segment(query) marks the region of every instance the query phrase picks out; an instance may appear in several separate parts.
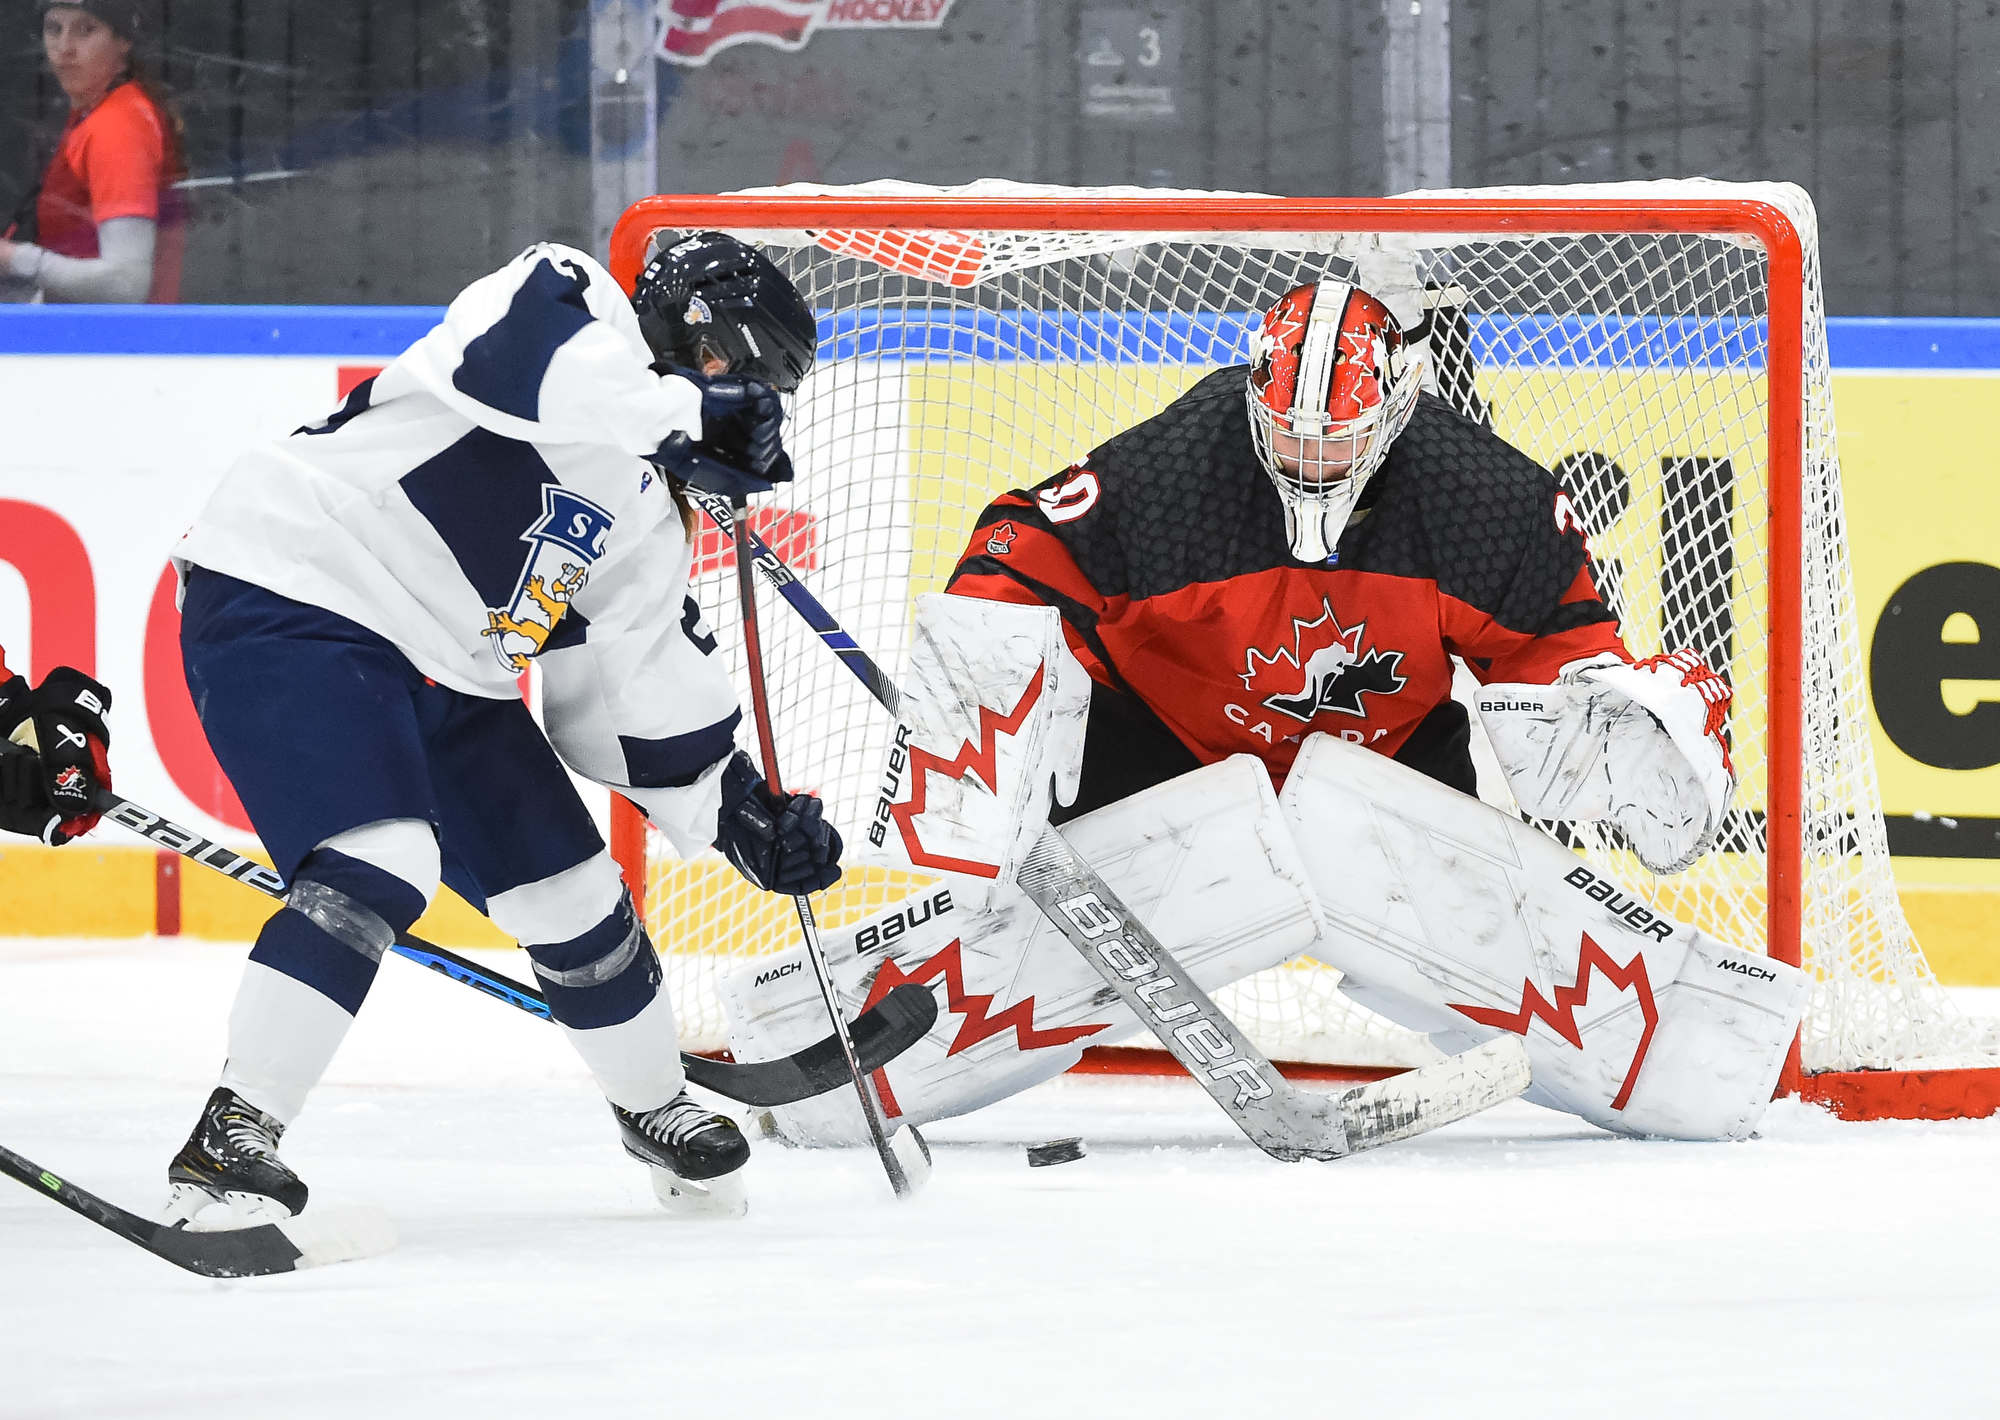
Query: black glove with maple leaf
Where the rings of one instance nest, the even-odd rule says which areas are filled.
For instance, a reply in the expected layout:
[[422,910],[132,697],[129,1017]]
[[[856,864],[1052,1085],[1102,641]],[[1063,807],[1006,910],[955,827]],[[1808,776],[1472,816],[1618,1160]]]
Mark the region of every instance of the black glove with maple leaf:
[[8,674],[0,663],[0,829],[30,836],[53,845],[62,845],[89,831],[100,820],[95,795],[111,787],[105,715],[111,706],[111,692],[99,682],[69,667],[56,667],[30,692],[23,677]]

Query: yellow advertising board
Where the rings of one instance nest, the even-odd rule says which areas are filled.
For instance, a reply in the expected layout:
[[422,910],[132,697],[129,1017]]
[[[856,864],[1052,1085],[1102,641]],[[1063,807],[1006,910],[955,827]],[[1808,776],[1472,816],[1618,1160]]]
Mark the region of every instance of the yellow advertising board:
[[1990,425],[2000,390],[2000,372],[1860,372],[1835,374],[1835,395],[1863,654],[1868,674],[1870,728],[1901,896],[1927,957],[1944,981],[2000,985],[2000,757],[2000,478]]

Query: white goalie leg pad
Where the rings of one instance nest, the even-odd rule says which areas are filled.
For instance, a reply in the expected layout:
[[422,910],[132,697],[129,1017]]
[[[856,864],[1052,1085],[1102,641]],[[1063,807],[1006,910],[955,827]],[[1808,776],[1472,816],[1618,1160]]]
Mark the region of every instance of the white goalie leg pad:
[[1343,971],[1342,992],[1454,1053],[1504,1030],[1526,1037],[1534,1081],[1527,1098],[1627,1134],[1696,1139],[1741,1137],[1754,1127],[1767,1105],[1804,1009],[1808,983],[1798,969],[1725,944],[1650,908],[1536,829],[1387,758],[1321,734],[1308,737],[1279,798],[1318,890],[1328,930],[1310,954]]
[[965,906],[983,898],[994,883],[1011,883],[1023,857],[1046,825],[1051,794],[1069,804],[1077,791],[1091,683],[1063,639],[1059,615],[1053,608],[1020,606],[945,594],[917,597],[916,625],[901,715],[867,837],[872,859],[925,872],[953,875]]
[[1723,725],[1730,698],[1728,684],[1688,652],[1631,665],[1601,664],[1581,668],[1569,682],[1554,685],[1496,684],[1482,688],[1473,701],[1515,798],[1525,813],[1545,820],[1615,823],[1647,868],[1657,873],[1680,872],[1693,863],[1711,845],[1728,809],[1734,786]]
[[[928,985],[938,994],[941,1014],[929,1035],[877,1074],[888,1124],[913,1124],[961,1114],[1046,1080],[1075,1064],[1087,1046],[1110,1043],[1139,1031],[1141,1025],[1024,894],[1010,883],[986,894],[986,905],[967,906],[956,882],[939,882],[864,921],[822,939],[849,1016],[876,994],[909,980]],[[1062,832],[1207,990],[1297,956],[1320,933],[1316,901],[1264,770],[1255,758],[1240,756],[1189,773],[1065,824]],[[721,983],[737,1059],[768,1059],[800,1048],[825,1035],[827,1022],[810,967],[797,949],[759,960]],[[780,1133],[798,1144],[855,1143],[867,1138],[852,1090],[841,1090],[771,1111]]]

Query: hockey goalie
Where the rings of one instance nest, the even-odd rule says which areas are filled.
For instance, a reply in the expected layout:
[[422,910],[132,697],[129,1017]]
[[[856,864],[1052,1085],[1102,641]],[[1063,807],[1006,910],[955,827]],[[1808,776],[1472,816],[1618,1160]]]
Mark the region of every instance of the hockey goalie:
[[[932,984],[943,1008],[933,1035],[876,1077],[885,1108],[911,1125],[966,1112],[1048,1078],[1140,1025],[1011,880],[1029,843],[1052,821],[1208,991],[1304,954],[1339,969],[1349,997],[1455,1054],[1507,1031],[1526,1039],[1536,1101],[1625,1134],[1682,1138],[1741,1137],[1770,1099],[1805,1003],[1802,973],[1674,920],[1519,817],[1477,799],[1468,710],[1450,694],[1455,661],[1478,678],[1477,709],[1516,802],[1532,818],[1591,825],[1656,874],[1684,871],[1713,844],[1733,794],[1726,680],[1689,651],[1634,660],[1598,587],[1583,530],[1551,473],[1423,388],[1429,320],[1408,334],[1381,299],[1329,278],[1292,289],[1263,318],[1248,366],[1227,367],[1038,487],[1003,494],[984,510],[944,594],[921,598],[903,714],[867,839],[887,859],[937,876],[932,885],[826,941],[841,988],[859,1004],[907,980]],[[724,983],[735,1051],[752,1058],[798,1047],[820,1025],[811,975],[768,956]],[[853,1102],[830,1096],[776,1112],[775,1126],[794,1142],[847,1142],[861,1136]]]

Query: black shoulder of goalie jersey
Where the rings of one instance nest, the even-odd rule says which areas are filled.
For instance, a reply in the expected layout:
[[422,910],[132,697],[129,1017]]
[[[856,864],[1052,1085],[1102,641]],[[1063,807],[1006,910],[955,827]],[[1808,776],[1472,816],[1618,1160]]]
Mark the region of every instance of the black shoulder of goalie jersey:
[[[989,507],[981,525],[1026,516],[1059,539],[1081,573],[1102,597],[1144,598],[1299,564],[1289,552],[1280,497],[1254,455],[1245,400],[1246,366],[1231,366],[1203,378],[1159,413],[1106,441],[1080,462],[1025,494]],[[1534,461],[1439,398],[1425,394],[1363,497],[1364,511],[1340,539],[1337,567],[1421,580],[1519,630],[1540,628],[1586,561],[1581,534],[1556,529],[1555,479]],[[1563,616],[1610,617],[1603,609],[1576,608]],[[1069,516],[1048,516],[1051,509],[1082,509]],[[1077,486],[1085,474],[1096,486]]]
[[1230,366],[1206,376],[1159,413],[1104,442],[1076,467],[1050,483],[1087,471],[1099,481],[1099,504],[1087,515],[1054,527],[1082,571],[1103,596],[1141,598],[1164,594],[1191,583],[1219,581],[1289,563],[1280,499],[1254,456],[1245,401],[1247,366]]
[[[1487,613],[1515,629],[1540,630],[1547,610],[1558,605],[1588,559],[1581,531],[1558,526],[1556,477],[1489,429],[1461,415],[1445,401],[1426,393],[1363,498],[1367,511],[1340,540],[1340,566],[1435,582],[1440,592]],[[1591,615],[1611,619],[1599,606]]]

